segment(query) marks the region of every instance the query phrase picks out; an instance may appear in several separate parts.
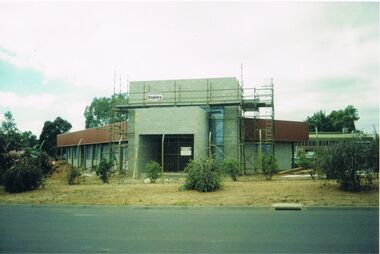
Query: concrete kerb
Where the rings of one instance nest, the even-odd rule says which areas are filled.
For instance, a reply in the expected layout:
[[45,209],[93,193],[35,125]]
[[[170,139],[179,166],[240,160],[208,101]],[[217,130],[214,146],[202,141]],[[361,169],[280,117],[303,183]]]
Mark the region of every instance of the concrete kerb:
[[275,210],[283,210],[298,211],[302,210],[303,206],[302,204],[298,203],[276,203],[271,205]]
[[[238,209],[249,210],[253,209],[264,210],[269,210],[276,211],[274,204],[270,206],[259,206],[249,205],[245,206],[233,205],[219,205],[215,206],[207,205],[139,205],[117,204],[52,204],[30,203],[0,203],[0,208],[4,206],[34,207],[36,208],[45,206],[49,207],[62,208],[68,207],[81,208],[88,208],[95,207],[102,208],[111,207],[118,208],[141,209],[165,209],[169,208],[174,209]],[[375,209],[379,210],[379,207],[375,206],[300,206],[301,210],[326,210],[324,209],[333,210],[345,210],[368,209],[370,210]],[[285,208],[281,210],[286,210]],[[301,204],[296,203],[297,205]]]

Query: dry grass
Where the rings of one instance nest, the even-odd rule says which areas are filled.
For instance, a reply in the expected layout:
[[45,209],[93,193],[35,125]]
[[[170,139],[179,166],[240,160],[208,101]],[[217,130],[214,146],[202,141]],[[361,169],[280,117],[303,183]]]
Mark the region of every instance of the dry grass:
[[141,181],[114,177],[109,184],[102,184],[96,176],[85,176],[85,182],[78,185],[68,185],[66,180],[67,168],[60,168],[58,173],[50,177],[43,188],[29,192],[13,194],[6,193],[4,189],[0,189],[0,203],[64,204],[97,204],[130,205],[160,205],[233,206],[269,206],[274,203],[283,202],[297,202],[309,206],[378,206],[379,196],[378,180],[373,184],[371,190],[354,193],[340,191],[338,183],[319,180],[314,181],[306,179],[302,180],[293,180],[276,177],[271,181],[262,180],[258,177],[243,177],[237,182],[233,182],[226,178],[222,190],[211,193],[199,193],[195,191],[180,191],[179,187],[183,184],[183,178],[162,184],[159,180],[156,184],[145,184]]

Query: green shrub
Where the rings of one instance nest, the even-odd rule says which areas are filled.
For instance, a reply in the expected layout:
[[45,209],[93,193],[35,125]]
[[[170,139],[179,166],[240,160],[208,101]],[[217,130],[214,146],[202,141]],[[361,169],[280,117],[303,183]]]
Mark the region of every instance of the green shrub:
[[9,169],[19,163],[24,163],[32,164],[41,170],[43,175],[45,176],[52,173],[53,169],[52,165],[49,160],[49,156],[44,152],[40,153],[39,151],[32,148],[26,148],[22,151],[11,151],[7,153],[0,153],[0,184],[4,183],[3,182],[3,174]]
[[99,164],[96,169],[96,173],[102,181],[104,183],[108,183],[110,173],[111,169],[113,166],[113,161],[108,161],[104,159],[99,163]]
[[184,188],[188,190],[196,190],[200,192],[210,192],[215,191],[221,188],[222,184],[222,179],[221,175],[222,173],[220,169],[212,159],[201,159],[199,160],[194,160],[189,163],[185,169],[187,172],[187,176]]
[[231,159],[227,159],[223,161],[223,170],[226,174],[230,175],[230,176],[233,181],[237,181],[238,176],[240,176],[242,175],[242,171],[238,162],[238,161]]
[[305,151],[301,150],[300,149],[297,153],[297,155],[296,162],[297,166],[301,167],[309,172],[310,175],[313,180],[315,179],[316,168],[316,164],[315,153],[312,157],[308,156],[307,155]]
[[340,188],[345,191],[360,191],[362,186],[363,181],[368,184],[372,183],[372,179],[377,171],[378,173],[378,145],[377,140],[373,141],[366,141],[358,139],[354,139],[349,142],[339,142],[321,150],[320,156],[318,156],[318,160],[319,166],[324,174],[325,174],[327,179],[336,179],[340,185]]
[[53,171],[53,167],[49,160],[50,159],[48,154],[46,152],[42,152],[38,157],[41,169],[44,175],[48,175],[52,173]]
[[0,153],[0,185],[3,185],[4,183],[4,176],[5,172],[13,166],[14,162],[14,161],[11,156],[7,153]]
[[160,164],[155,161],[149,161],[146,165],[145,169],[146,177],[150,178],[151,182],[153,183],[161,176],[161,172],[162,170]]
[[277,163],[275,157],[271,156],[273,155],[268,155],[267,154],[263,155],[261,160],[262,164],[262,170],[266,178],[266,180],[271,180],[273,175],[275,174],[278,169]]
[[78,169],[69,164],[68,163],[69,169],[67,176],[68,184],[71,185],[75,184],[77,179],[80,175],[80,173]]
[[6,170],[3,176],[3,181],[6,191],[11,193],[27,191],[32,190],[38,188],[42,184],[42,180],[43,174],[34,161],[30,158],[23,158],[16,162],[14,166]]

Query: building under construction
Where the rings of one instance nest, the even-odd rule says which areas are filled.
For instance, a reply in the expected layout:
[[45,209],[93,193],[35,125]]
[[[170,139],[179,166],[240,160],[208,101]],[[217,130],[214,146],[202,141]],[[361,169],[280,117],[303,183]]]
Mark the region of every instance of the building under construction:
[[129,100],[128,104],[120,105],[114,105],[114,112],[126,112],[128,116],[125,122],[59,135],[56,140],[63,159],[76,166],[80,166],[89,168],[97,165],[102,158],[112,159],[116,162],[114,167],[127,171],[130,175],[136,176],[142,173],[148,161],[153,160],[161,164],[165,172],[171,172],[182,171],[190,160],[208,157],[213,157],[217,162],[226,159],[234,159],[240,163],[245,172],[252,173],[257,169],[257,159],[260,154],[273,154],[276,158],[280,169],[287,169],[293,167],[294,161],[295,142],[308,141],[308,127],[306,123],[300,122],[274,120],[274,88],[272,80],[258,89],[243,89],[236,78],[210,78],[204,79],[146,81],[138,81],[130,82],[128,96]]

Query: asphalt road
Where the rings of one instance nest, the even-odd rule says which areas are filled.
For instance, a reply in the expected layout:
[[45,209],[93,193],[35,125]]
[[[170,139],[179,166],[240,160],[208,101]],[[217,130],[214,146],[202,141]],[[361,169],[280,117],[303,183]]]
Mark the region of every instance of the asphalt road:
[[278,211],[268,208],[178,207],[152,208],[116,206],[60,206],[38,205],[0,205],[0,252],[68,252],[72,253],[83,252],[124,252],[150,252],[231,253],[271,253],[275,252],[296,253],[324,253],[328,252],[339,253],[345,252],[358,253],[379,252],[379,209],[351,208],[340,209],[330,208],[310,208],[300,211]]

